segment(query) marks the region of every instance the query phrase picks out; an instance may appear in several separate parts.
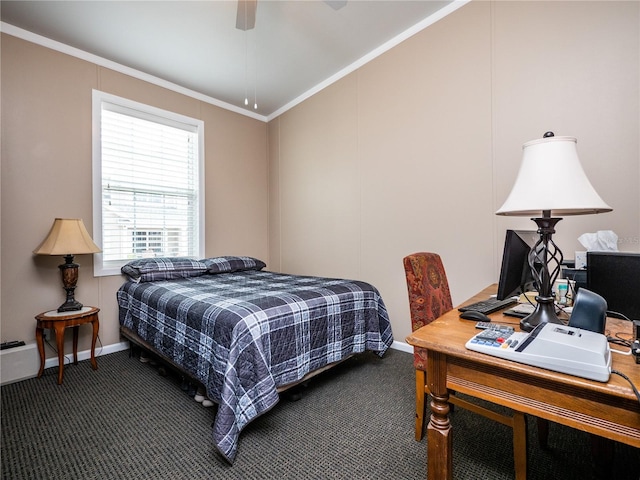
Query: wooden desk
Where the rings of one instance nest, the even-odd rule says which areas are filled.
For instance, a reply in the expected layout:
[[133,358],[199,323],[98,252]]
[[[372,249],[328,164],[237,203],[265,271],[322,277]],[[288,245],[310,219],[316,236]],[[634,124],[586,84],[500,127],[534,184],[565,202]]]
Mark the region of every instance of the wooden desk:
[[58,385],[62,384],[64,371],[64,330],[68,327],[73,327],[73,346],[74,366],[78,363],[77,353],[78,341],[78,330],[80,325],[90,323],[92,324],[93,330],[91,349],[91,363],[93,370],[97,370],[97,363],[95,357],[95,346],[99,329],[99,321],[98,316],[99,308],[93,307],[83,307],[80,311],[58,312],[55,310],[39,314],[35,317],[37,321],[36,332],[36,339],[40,357],[40,367],[37,377],[41,377],[44,369],[45,359],[43,333],[43,329],[53,329],[55,332],[58,354],[59,367],[58,378]]
[[[464,345],[476,333],[475,322],[460,319],[458,310],[454,309],[408,336],[406,340],[409,344],[427,349],[427,380],[432,396],[430,421],[427,430],[428,480],[453,479],[452,442],[452,427],[449,417],[449,389],[489,401],[519,411],[640,448],[640,404],[628,382],[617,375],[612,374],[608,383],[601,383],[525,365],[467,350]],[[636,386],[640,386],[640,365],[636,365],[634,357],[613,353],[612,368],[626,374]],[[612,333],[617,331],[632,336],[631,322],[608,318],[607,331]],[[519,330],[519,319],[495,313],[490,316],[497,323],[510,324]],[[466,303],[483,300],[496,291],[495,285],[484,290]]]

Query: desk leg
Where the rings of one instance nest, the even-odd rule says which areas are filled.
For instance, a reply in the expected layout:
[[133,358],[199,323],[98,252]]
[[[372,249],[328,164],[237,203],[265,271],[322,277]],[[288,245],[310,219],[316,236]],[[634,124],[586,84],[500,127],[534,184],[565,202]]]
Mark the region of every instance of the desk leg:
[[60,386],[63,382],[64,366],[64,334],[65,326],[59,322],[56,322],[54,329],[56,337],[56,341],[58,353],[59,368],[58,379],[58,383]]
[[98,316],[96,313],[94,316],[94,320],[92,320],[92,324],[93,330],[91,348],[91,364],[93,370],[97,370],[97,363],[95,357],[95,349],[99,328],[99,321]]
[[609,477],[612,468],[614,453],[614,441],[594,434],[590,434],[591,444],[591,452],[595,465],[595,477],[599,479],[605,479]]
[[427,459],[428,463],[427,476],[428,480],[453,480],[452,441],[452,431],[449,416],[450,406],[448,402],[449,394],[446,386],[447,360],[446,355],[432,351],[428,351],[427,374],[427,381],[431,394],[431,415],[427,431]]
[[43,337],[43,328],[37,325],[36,330],[36,341],[39,354],[40,358],[40,365],[39,370],[37,376],[38,378],[42,376],[44,368],[45,362],[44,340]]

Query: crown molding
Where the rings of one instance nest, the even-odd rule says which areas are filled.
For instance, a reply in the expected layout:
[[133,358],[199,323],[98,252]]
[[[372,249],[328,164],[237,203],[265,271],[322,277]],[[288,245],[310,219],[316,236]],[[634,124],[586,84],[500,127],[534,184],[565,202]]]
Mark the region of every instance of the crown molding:
[[5,22],[0,22],[0,32],[8,34],[21,39],[89,62],[127,75],[207,103],[263,122],[267,122],[267,117],[247,110],[168,81],[93,54],[14,26]]

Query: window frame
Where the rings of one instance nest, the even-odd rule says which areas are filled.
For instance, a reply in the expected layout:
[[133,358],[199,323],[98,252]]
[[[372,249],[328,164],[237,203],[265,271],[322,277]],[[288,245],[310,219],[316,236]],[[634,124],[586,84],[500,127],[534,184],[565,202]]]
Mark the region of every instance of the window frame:
[[[135,111],[137,117],[161,123],[172,126],[187,125],[196,132],[198,140],[197,169],[198,173],[197,190],[198,205],[197,214],[196,255],[192,258],[203,258],[205,247],[205,187],[204,168],[205,160],[204,137],[204,121],[155,107],[97,90],[93,88],[92,95],[92,143],[93,223],[93,238],[96,244],[102,248],[103,241],[102,180],[102,112],[104,103],[113,106],[116,110]],[[94,254],[94,276],[101,276],[120,275],[122,266],[127,263],[128,259],[115,262],[105,262],[102,252]]]

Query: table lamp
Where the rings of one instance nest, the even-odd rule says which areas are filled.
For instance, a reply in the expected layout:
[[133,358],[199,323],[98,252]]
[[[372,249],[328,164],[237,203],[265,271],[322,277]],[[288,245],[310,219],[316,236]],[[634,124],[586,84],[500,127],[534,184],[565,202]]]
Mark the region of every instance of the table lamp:
[[559,275],[563,258],[562,252],[552,240],[555,226],[562,219],[558,216],[604,213],[613,210],[599,196],[589,181],[580,163],[577,153],[575,137],[557,137],[551,132],[546,132],[542,139],[537,139],[524,144],[522,162],[513,188],[503,205],[495,214],[509,216],[533,216],[532,220],[537,224],[540,238],[529,253],[528,262],[538,289],[535,309],[531,314],[520,321],[521,329],[528,332],[543,322],[561,323],[556,314],[552,286]]
[[59,265],[62,276],[63,285],[67,295],[65,303],[58,308],[58,312],[74,311],[81,310],[83,305],[74,298],[74,293],[77,283],[79,265],[73,262],[74,255],[98,253],[102,250],[95,244],[86,229],[81,219],[66,219],[56,218],[46,238],[33,253],[37,255],[63,255],[66,263]]

